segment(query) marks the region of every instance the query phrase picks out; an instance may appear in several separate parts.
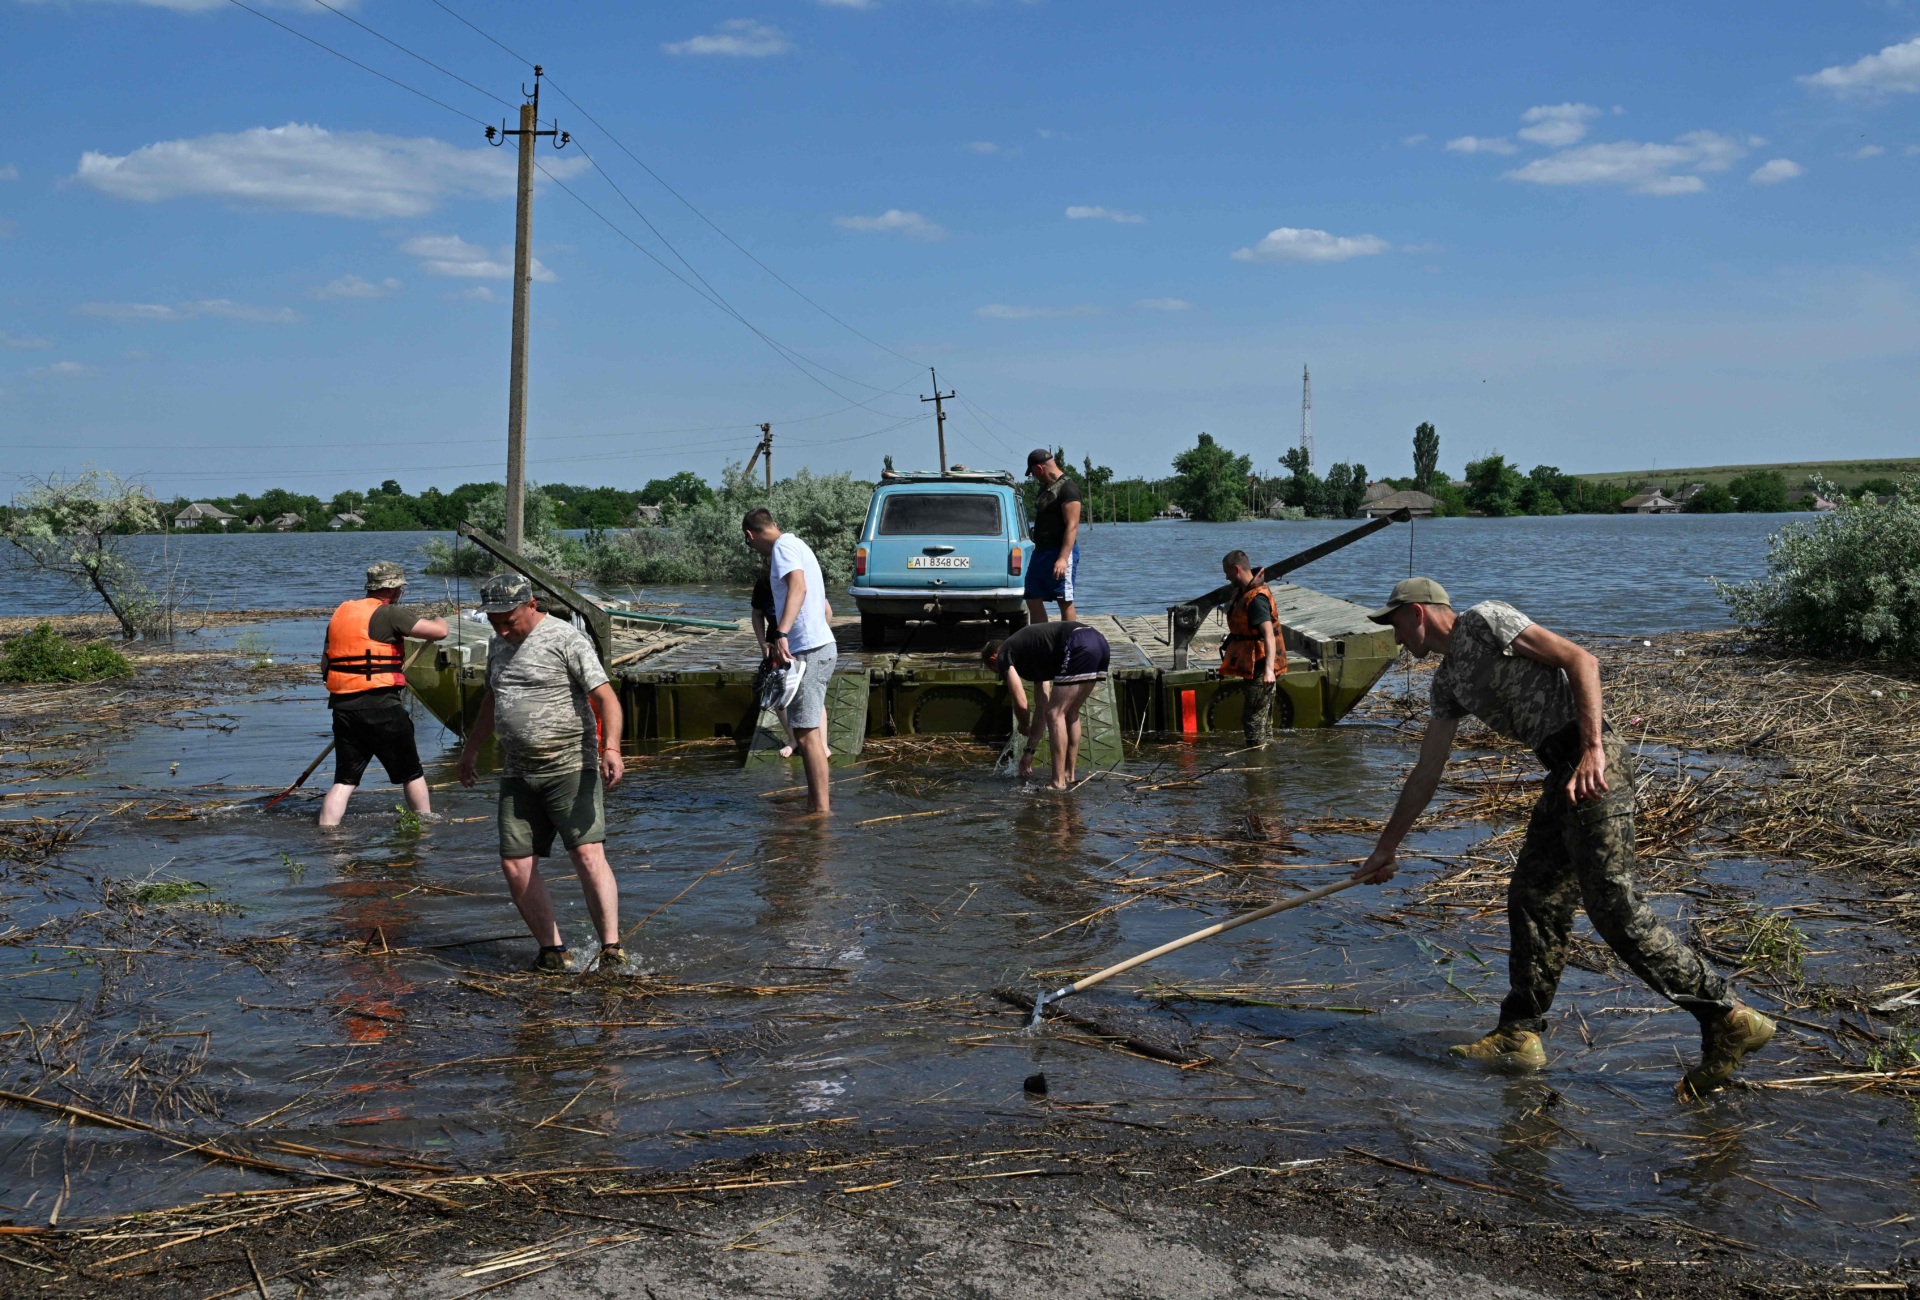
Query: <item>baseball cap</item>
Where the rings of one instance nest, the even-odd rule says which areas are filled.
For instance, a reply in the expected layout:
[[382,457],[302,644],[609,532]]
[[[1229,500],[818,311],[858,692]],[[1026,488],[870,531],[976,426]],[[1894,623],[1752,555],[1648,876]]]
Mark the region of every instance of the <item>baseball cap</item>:
[[407,580],[404,569],[399,564],[388,561],[378,561],[368,567],[365,576],[365,587],[368,592],[405,587]]
[[1368,615],[1371,621],[1384,624],[1388,622],[1394,610],[1404,605],[1411,604],[1439,605],[1451,608],[1450,597],[1444,588],[1432,579],[1424,577],[1410,577],[1394,585],[1386,604]]
[[1036,448],[1029,453],[1027,460],[1027,472],[1030,476],[1038,464],[1049,462],[1054,458],[1053,452],[1045,448]]
[[481,611],[487,614],[501,614],[513,611],[534,597],[533,585],[528,578],[516,572],[506,572],[494,576],[486,580],[480,589]]

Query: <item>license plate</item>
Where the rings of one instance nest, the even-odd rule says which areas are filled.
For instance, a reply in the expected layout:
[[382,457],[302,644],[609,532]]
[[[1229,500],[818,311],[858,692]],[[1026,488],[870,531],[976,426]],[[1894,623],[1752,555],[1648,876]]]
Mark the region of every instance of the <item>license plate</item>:
[[971,567],[971,557],[962,555],[930,556],[908,556],[907,565],[908,569],[967,569]]

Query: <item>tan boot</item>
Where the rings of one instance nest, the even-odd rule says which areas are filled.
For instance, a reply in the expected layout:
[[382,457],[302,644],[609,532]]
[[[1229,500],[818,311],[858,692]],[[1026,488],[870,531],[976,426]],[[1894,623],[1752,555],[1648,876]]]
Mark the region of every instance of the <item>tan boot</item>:
[[1540,1035],[1532,1031],[1500,1028],[1471,1043],[1452,1046],[1449,1053],[1458,1058],[1503,1068],[1529,1070],[1541,1069],[1548,1059]]
[[1737,1004],[1724,1016],[1703,1028],[1702,1058],[1700,1064],[1686,1074],[1676,1087],[1676,1096],[1682,1100],[1697,1098],[1726,1085],[1742,1058],[1763,1048],[1770,1042],[1776,1031],[1775,1022],[1744,1004]]

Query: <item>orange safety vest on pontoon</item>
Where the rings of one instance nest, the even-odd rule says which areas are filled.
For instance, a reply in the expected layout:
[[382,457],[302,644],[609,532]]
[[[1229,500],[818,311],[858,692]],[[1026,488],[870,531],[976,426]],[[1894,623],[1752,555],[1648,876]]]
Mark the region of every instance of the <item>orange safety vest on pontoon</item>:
[[1222,645],[1222,662],[1219,670],[1223,676],[1252,679],[1263,676],[1266,653],[1263,636],[1251,622],[1250,616],[1253,600],[1266,599],[1276,635],[1276,649],[1280,650],[1275,669],[1276,673],[1285,673],[1287,666],[1280,636],[1281,630],[1270,590],[1264,582],[1256,582],[1235,597],[1227,610],[1228,634]]
[[345,695],[406,685],[400,648],[393,643],[370,638],[370,622],[375,612],[387,603],[383,600],[371,597],[342,603],[329,620],[323,659],[326,687],[330,694]]

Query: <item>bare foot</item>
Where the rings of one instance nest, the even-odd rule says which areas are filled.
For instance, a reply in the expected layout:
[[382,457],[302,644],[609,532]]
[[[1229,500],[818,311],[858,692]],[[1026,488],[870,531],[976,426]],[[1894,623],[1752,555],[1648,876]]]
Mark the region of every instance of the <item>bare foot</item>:
[[780,757],[785,758],[789,758],[793,756],[794,750],[792,745],[785,745],[780,748],[778,752]]

